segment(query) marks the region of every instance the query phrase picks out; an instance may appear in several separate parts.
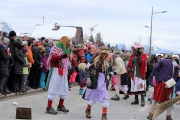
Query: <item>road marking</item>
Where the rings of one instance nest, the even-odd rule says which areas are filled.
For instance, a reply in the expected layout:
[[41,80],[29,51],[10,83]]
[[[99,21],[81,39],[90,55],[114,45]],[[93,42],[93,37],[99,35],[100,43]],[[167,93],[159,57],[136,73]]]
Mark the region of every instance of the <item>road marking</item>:
[[139,111],[144,111],[151,105],[147,105],[147,106],[142,107]]

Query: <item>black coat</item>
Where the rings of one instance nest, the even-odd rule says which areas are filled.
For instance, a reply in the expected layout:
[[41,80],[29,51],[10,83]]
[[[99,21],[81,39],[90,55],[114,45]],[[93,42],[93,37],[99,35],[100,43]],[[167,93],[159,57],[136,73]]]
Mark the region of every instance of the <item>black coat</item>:
[[33,51],[34,65],[38,67],[39,68],[42,64],[42,53],[38,50],[40,49],[35,48]]
[[14,70],[15,74],[20,75],[24,74],[23,73],[23,66],[26,62],[24,58],[22,50],[23,46],[19,45],[21,44],[15,43],[14,46],[15,46],[14,57]]
[[0,75],[9,75],[9,70],[8,72],[9,65],[9,61],[11,57],[8,55],[7,54],[5,47],[2,45],[0,45]]
[[15,40],[10,38],[8,39],[10,39],[10,43],[9,46],[11,55],[10,64],[14,64],[14,58],[15,50],[14,43],[15,45]]

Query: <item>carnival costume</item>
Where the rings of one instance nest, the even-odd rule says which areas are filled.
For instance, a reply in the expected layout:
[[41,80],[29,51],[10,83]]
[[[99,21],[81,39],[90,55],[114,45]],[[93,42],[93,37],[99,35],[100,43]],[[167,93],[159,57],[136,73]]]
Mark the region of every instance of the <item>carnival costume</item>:
[[125,95],[127,94],[126,90],[126,86],[121,86],[121,75],[125,73],[126,73],[126,71],[124,63],[120,56],[119,56],[116,54],[112,54],[111,60],[113,69],[114,69],[114,72],[111,72],[111,75],[114,75],[115,81],[116,81],[114,87],[116,90],[116,95],[110,99],[113,100],[120,100],[119,93],[120,88],[125,94]]
[[145,83],[146,67],[146,63],[147,55],[143,53],[143,49],[144,50],[142,45],[141,44],[136,42],[132,47],[133,54],[130,57],[129,62],[127,66],[128,73],[131,78],[131,88],[130,90],[131,94],[135,94],[135,101],[130,103],[133,105],[134,104],[139,104],[138,94],[141,94],[141,106],[145,106],[145,85],[146,81]]
[[[84,99],[89,101],[85,112],[87,118],[91,118],[91,106],[95,104],[96,102],[100,102],[101,103],[103,108],[102,109],[102,120],[107,120],[107,115],[106,117],[107,112],[107,108],[109,105],[109,101],[108,88],[109,82],[107,78],[107,77],[109,74],[109,55],[110,53],[108,49],[104,46],[102,46],[100,50],[99,54],[97,54],[97,56],[92,58],[90,62],[91,66],[90,65],[89,69],[86,69],[87,87],[85,92],[83,96]],[[104,58],[101,56],[106,55],[106,57]]]
[[[50,76],[47,76],[50,78],[48,92],[48,103],[46,111],[46,113],[51,114],[57,114],[57,111],[59,111],[65,112],[69,112],[69,111],[64,105],[64,101],[67,95],[69,90],[68,89],[68,79],[67,77],[68,71],[69,57],[68,57],[70,53],[69,49],[67,47],[70,43],[70,38],[66,36],[64,36],[60,39],[61,40],[57,42],[56,46],[53,46],[50,53],[47,64],[48,64],[51,69]],[[52,105],[52,103],[56,95],[59,95],[60,99],[59,101],[59,105],[57,106],[57,110],[56,112],[53,108]]]

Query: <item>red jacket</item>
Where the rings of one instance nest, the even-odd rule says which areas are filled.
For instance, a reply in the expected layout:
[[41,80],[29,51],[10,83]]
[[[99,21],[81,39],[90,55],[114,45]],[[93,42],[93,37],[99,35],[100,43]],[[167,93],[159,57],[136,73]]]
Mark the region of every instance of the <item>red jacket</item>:
[[[50,63],[51,68],[52,67],[57,67],[58,69],[59,65],[59,60],[61,60],[61,56],[59,55],[52,55]],[[73,59],[75,58],[72,58],[72,62],[71,60],[73,66],[76,67],[77,67],[77,64],[75,60]]]

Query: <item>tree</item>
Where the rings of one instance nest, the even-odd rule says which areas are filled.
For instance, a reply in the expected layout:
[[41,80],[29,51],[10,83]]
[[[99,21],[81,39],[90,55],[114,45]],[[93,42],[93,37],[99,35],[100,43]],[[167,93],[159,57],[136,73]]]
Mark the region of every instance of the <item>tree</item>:
[[98,47],[104,46],[105,45],[103,41],[100,33],[97,33],[96,36],[96,42],[98,42]]
[[88,40],[94,44],[94,39],[92,35],[91,35]]

